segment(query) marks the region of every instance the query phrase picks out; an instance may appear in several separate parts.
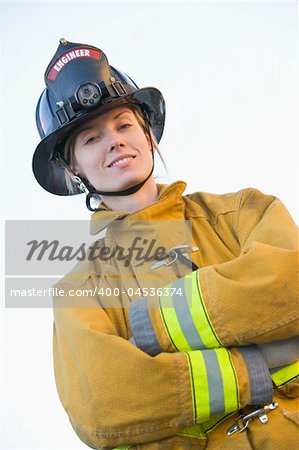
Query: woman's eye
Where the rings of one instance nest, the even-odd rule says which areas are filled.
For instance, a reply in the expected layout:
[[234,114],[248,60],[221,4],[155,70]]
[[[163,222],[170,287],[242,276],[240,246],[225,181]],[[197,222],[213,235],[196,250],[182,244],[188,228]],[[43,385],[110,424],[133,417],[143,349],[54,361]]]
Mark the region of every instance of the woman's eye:
[[97,136],[94,136],[90,137],[86,140],[85,145],[91,144],[95,142],[98,138]]
[[126,124],[123,124],[119,127],[122,129],[126,129],[130,127],[132,125],[128,123],[124,123]]

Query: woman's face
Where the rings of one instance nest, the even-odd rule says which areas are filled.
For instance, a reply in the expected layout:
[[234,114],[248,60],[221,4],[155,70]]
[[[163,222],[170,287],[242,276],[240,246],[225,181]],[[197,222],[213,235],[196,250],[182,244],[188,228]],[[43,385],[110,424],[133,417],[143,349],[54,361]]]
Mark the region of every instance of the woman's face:
[[152,158],[149,138],[145,134],[134,113],[128,106],[120,106],[110,110],[94,119],[87,122],[80,128],[74,142],[74,169],[78,174],[87,178],[92,185],[98,190],[107,191],[117,191],[122,190],[139,183],[147,177],[151,170],[152,166]]

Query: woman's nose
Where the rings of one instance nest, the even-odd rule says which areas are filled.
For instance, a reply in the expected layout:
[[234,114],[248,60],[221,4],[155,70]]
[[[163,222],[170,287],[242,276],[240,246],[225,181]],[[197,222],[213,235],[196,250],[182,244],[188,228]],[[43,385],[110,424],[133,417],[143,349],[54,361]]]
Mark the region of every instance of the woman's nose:
[[108,151],[111,152],[119,149],[125,147],[125,143],[122,137],[120,135],[115,132],[110,132],[108,136]]

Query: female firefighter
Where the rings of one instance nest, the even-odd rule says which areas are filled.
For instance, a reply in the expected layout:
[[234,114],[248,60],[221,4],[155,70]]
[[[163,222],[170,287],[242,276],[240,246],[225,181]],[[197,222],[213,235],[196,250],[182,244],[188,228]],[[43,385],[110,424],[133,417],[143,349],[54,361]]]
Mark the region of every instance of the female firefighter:
[[165,106],[162,94],[153,87],[139,89],[132,79],[110,65],[103,51],[93,46],[69,42],[63,38],[45,73],[46,87],[38,102],[36,120],[41,139],[33,158],[33,174],[44,189],[59,196],[85,193],[88,208],[92,210],[91,232],[95,235],[105,229],[105,237],[98,238],[86,258],[58,283],[66,297],[55,299],[54,356],[56,382],[61,401],[78,436],[91,448],[165,449],[230,449],[289,450],[297,448],[298,438],[295,397],[297,377],[296,352],[296,247],[298,243],[296,227],[282,203],[276,198],[251,188],[224,195],[201,193],[183,195],[186,185],[182,180],[169,185],[156,184],[153,174],[154,164],[164,126]]

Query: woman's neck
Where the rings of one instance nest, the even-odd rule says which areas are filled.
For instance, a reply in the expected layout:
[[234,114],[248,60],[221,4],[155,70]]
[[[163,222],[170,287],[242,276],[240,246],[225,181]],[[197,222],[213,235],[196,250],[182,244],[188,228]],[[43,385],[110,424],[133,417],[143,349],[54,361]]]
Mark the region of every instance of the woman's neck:
[[101,196],[103,201],[109,209],[119,211],[125,211],[129,213],[132,213],[142,209],[152,204],[157,200],[158,194],[158,190],[157,186],[153,177],[150,177],[148,181],[138,191],[133,194],[124,196]]

